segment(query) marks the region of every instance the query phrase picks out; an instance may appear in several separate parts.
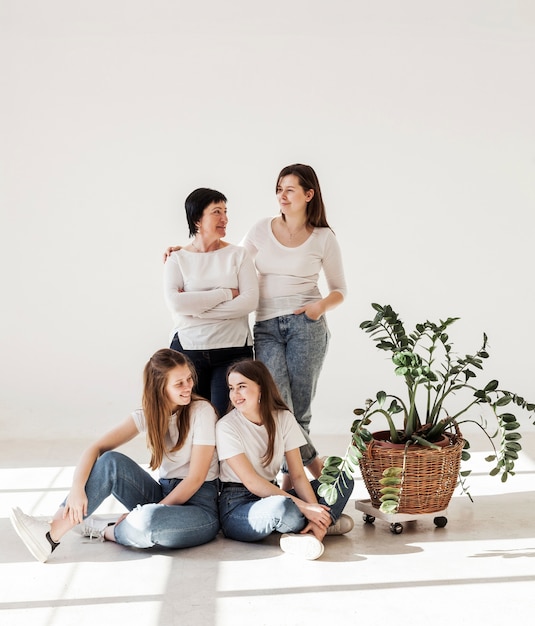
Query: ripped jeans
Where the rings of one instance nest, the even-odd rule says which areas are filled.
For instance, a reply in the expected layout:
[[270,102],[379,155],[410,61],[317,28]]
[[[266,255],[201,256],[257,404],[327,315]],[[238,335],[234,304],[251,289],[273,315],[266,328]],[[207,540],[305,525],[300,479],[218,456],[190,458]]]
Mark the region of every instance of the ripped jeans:
[[[219,505],[221,524],[224,535],[229,538],[246,542],[254,542],[265,538],[275,531],[282,533],[299,533],[306,526],[308,522],[291,498],[283,495],[270,496],[262,498],[252,493],[243,485],[239,483],[226,483],[222,482]],[[330,513],[333,523],[337,521],[344,509],[348,500],[352,494],[354,483],[353,479],[346,478],[345,483],[341,480],[341,491],[335,504],[330,507]],[[311,485],[316,494],[321,483],[317,480],[312,480]],[[327,504],[322,498],[318,498],[318,503]],[[297,496],[294,490],[287,492]]]
[[117,543],[127,546],[139,548],[149,548],[155,546],[170,548],[185,548],[203,544],[213,540],[219,531],[218,508],[218,497],[219,479],[204,482],[199,489],[186,503],[179,505],[168,505],[158,504],[182,479],[162,479],[158,482],[146,471],[130,458],[120,452],[110,451],[100,456],[95,463],[86,484],[85,489],[88,500],[88,516],[92,514],[108,496],[112,495],[130,511],[126,518],[114,527],[114,535]]

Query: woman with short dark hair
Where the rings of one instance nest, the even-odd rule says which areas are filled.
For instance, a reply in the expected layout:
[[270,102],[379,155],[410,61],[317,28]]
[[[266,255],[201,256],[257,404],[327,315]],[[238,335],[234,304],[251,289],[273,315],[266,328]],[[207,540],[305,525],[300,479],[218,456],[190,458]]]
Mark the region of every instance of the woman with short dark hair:
[[256,308],[258,300],[258,282],[254,265],[243,247],[224,242],[228,220],[226,198],[222,193],[208,188],[195,189],[186,199],[185,207],[191,243],[183,247],[177,247],[167,260],[164,267],[164,294],[167,305],[172,314],[174,326],[171,335],[171,348],[184,353],[192,360],[198,375],[197,393],[211,401],[221,415],[225,414],[228,407],[228,392],[226,384],[226,370],[231,363],[239,359],[253,357],[252,338],[248,316]]

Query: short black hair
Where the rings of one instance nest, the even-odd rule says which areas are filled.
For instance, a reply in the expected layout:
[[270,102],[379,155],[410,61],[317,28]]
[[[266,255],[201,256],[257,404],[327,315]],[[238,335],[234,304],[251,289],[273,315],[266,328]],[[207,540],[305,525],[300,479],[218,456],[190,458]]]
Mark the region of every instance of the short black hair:
[[197,225],[201,218],[206,207],[215,202],[227,202],[227,198],[219,191],[207,188],[198,188],[189,194],[185,201],[185,208],[189,229],[189,233],[191,237],[195,236],[197,229]]

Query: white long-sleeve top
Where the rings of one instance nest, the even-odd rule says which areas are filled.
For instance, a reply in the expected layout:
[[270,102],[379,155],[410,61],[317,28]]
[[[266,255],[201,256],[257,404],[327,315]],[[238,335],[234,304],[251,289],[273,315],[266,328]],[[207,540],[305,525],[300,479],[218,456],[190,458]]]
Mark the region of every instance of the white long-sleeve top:
[[323,299],[318,286],[319,275],[322,268],[330,292],[338,291],[345,297],[347,290],[340,248],[334,233],[327,227],[315,228],[308,239],[302,245],[295,247],[287,247],[280,243],[273,234],[271,226],[274,216],[260,220],[239,244],[244,246],[255,263],[259,279],[260,297],[255,320],[261,321],[288,314],[310,302]]
[[[248,316],[257,307],[258,299],[258,281],[253,262],[243,247],[230,244],[215,251],[198,253],[182,249],[171,254],[164,266],[164,295],[166,303],[172,314],[174,326],[170,337],[177,333],[183,348],[189,350],[202,350],[253,345]],[[233,299],[231,289],[239,289],[239,295]]]

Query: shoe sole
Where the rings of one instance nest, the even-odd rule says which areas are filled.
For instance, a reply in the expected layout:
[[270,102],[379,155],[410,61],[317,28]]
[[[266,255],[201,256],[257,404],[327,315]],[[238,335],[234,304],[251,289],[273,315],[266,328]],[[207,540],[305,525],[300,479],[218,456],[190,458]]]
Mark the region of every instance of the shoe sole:
[[12,524],[16,532],[27,548],[36,559],[42,563],[46,562],[50,555],[50,553],[44,552],[40,545],[36,543],[32,535],[28,530],[23,521],[18,518],[17,513],[22,513],[21,509],[17,508],[11,511],[10,518]]
[[286,553],[301,557],[307,560],[315,560],[322,556],[324,549],[323,544],[313,536],[284,534],[280,538],[280,548]]

